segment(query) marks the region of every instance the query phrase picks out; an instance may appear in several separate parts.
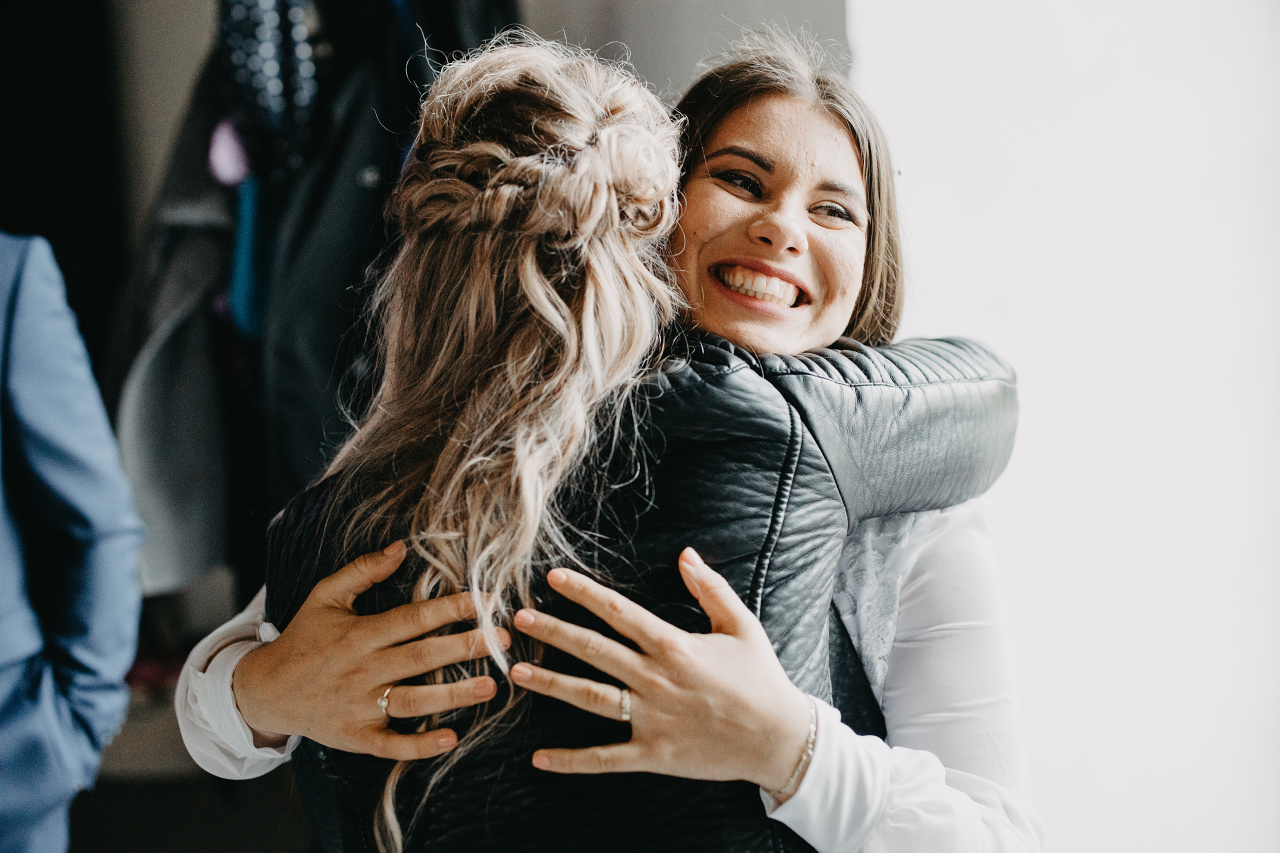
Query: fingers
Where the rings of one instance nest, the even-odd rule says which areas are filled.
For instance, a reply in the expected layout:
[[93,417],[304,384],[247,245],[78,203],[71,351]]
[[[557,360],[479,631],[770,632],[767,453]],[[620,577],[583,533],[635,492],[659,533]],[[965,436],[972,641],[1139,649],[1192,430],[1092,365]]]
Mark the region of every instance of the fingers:
[[388,704],[386,712],[389,717],[409,718],[441,713],[491,700],[496,695],[497,687],[495,680],[487,675],[451,683],[436,685],[397,685],[387,694]]
[[[390,681],[397,681],[438,669],[444,666],[487,656],[489,652],[479,628],[462,633],[430,637],[388,649],[378,663],[380,676]],[[504,650],[510,646],[511,639],[509,633],[502,629],[497,629]]]
[[621,688],[578,677],[566,675],[521,662],[513,667],[510,672],[511,680],[520,686],[537,693],[558,699],[593,714],[616,720],[621,720]]
[[533,765],[539,769],[562,774],[592,774],[645,771],[647,767],[642,747],[631,742],[581,749],[545,749],[536,751],[532,758]]
[[403,561],[406,551],[404,541],[397,541],[378,552],[362,555],[316,585],[313,594],[317,593],[330,602],[349,609],[353,606],[356,597],[377,583],[390,577]]
[[758,625],[758,621],[723,577],[708,566],[693,548],[686,548],[681,552],[678,562],[681,573],[687,587],[710,618],[713,632],[738,636]]
[[641,657],[636,652],[596,631],[579,626],[536,611],[522,609],[516,613],[513,622],[518,630],[546,644],[566,652],[591,665],[625,682],[631,682],[638,673],[641,665]]
[[475,620],[476,616],[475,599],[468,591],[441,597],[404,604],[382,613],[367,617],[379,632],[385,632],[386,645],[404,642],[422,636],[454,622]]
[[557,568],[548,573],[548,580],[553,588],[570,600],[583,606],[602,619],[621,634],[634,641],[648,654],[654,654],[658,649],[659,639],[679,630],[620,594],[606,588],[580,573],[562,568]]
[[387,729],[374,729],[369,732],[368,740],[359,745],[361,749],[377,757],[396,760],[413,760],[434,757],[454,747],[457,743],[456,733],[446,728],[418,734],[400,734]]

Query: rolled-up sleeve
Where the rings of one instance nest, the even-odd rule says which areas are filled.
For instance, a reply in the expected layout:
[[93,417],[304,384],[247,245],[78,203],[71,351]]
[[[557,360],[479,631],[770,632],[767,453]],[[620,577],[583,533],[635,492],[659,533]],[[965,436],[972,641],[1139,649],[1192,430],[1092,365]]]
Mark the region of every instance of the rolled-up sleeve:
[[298,736],[290,737],[283,747],[254,747],[252,732],[241,716],[235,703],[232,680],[235,667],[246,654],[275,636],[274,627],[264,621],[265,587],[242,612],[203,639],[192,651],[183,667],[175,694],[175,709],[184,743],[192,757],[204,770],[223,778],[239,780],[261,776],[286,762],[300,740]]

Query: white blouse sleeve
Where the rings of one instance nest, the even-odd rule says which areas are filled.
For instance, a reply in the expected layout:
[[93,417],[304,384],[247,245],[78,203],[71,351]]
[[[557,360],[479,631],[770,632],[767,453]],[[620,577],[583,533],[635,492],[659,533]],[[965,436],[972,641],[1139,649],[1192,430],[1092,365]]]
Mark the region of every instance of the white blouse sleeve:
[[895,557],[905,558],[896,629],[882,689],[882,706],[888,730],[888,742],[855,733],[839,721],[839,712],[820,702],[814,758],[797,792],[780,807],[761,792],[770,816],[788,825],[821,853],[1039,853],[1043,847],[1043,828],[1027,797],[1027,771],[999,583],[991,541],[979,503],[973,502],[947,510],[919,514]]
[[265,586],[243,611],[203,639],[190,653],[181,672],[175,694],[175,709],[183,741],[192,757],[203,769],[219,777],[236,780],[258,777],[285,763],[300,740],[299,736],[290,737],[283,747],[255,747],[251,730],[244,721],[236,705],[232,688],[232,674],[243,655],[279,635],[265,619]]

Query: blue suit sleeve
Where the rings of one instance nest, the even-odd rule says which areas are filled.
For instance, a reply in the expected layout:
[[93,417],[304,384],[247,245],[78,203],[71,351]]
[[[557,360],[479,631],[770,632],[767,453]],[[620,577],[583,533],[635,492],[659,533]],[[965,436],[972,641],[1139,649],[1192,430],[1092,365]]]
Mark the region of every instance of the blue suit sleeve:
[[129,697],[123,679],[135,655],[140,604],[135,562],[142,532],[106,414],[49,244],[33,238],[15,286],[6,373],[6,465],[12,465],[6,487],[22,518],[27,581],[44,635],[44,654],[65,704],[66,720],[83,736],[90,779],[100,752],[121,724]]

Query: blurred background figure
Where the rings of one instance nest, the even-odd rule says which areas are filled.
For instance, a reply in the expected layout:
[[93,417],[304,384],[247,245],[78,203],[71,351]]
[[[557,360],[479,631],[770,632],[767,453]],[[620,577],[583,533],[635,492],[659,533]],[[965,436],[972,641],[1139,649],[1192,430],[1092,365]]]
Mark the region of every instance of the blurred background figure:
[[347,428],[338,403],[359,396],[365,335],[360,325],[367,269],[388,239],[380,217],[386,194],[398,175],[421,90],[432,82],[432,59],[473,47],[515,20],[514,4],[503,0],[439,3],[404,0],[358,3],[328,0],[225,0],[219,4],[215,43],[195,85],[152,213],[137,272],[125,289],[105,384],[109,401],[115,404],[123,454],[149,533],[140,561],[144,592],[150,595],[178,591],[219,563],[231,566],[240,605],[263,583],[262,546],[266,524],[288,499],[317,475]]
[[123,723],[128,697],[124,677],[134,657],[140,602],[135,567],[141,532],[107,418],[49,244],[40,238],[18,238],[0,232],[0,444],[0,787],[0,852],[65,851],[68,843],[68,813],[74,795],[93,784],[103,749]]

